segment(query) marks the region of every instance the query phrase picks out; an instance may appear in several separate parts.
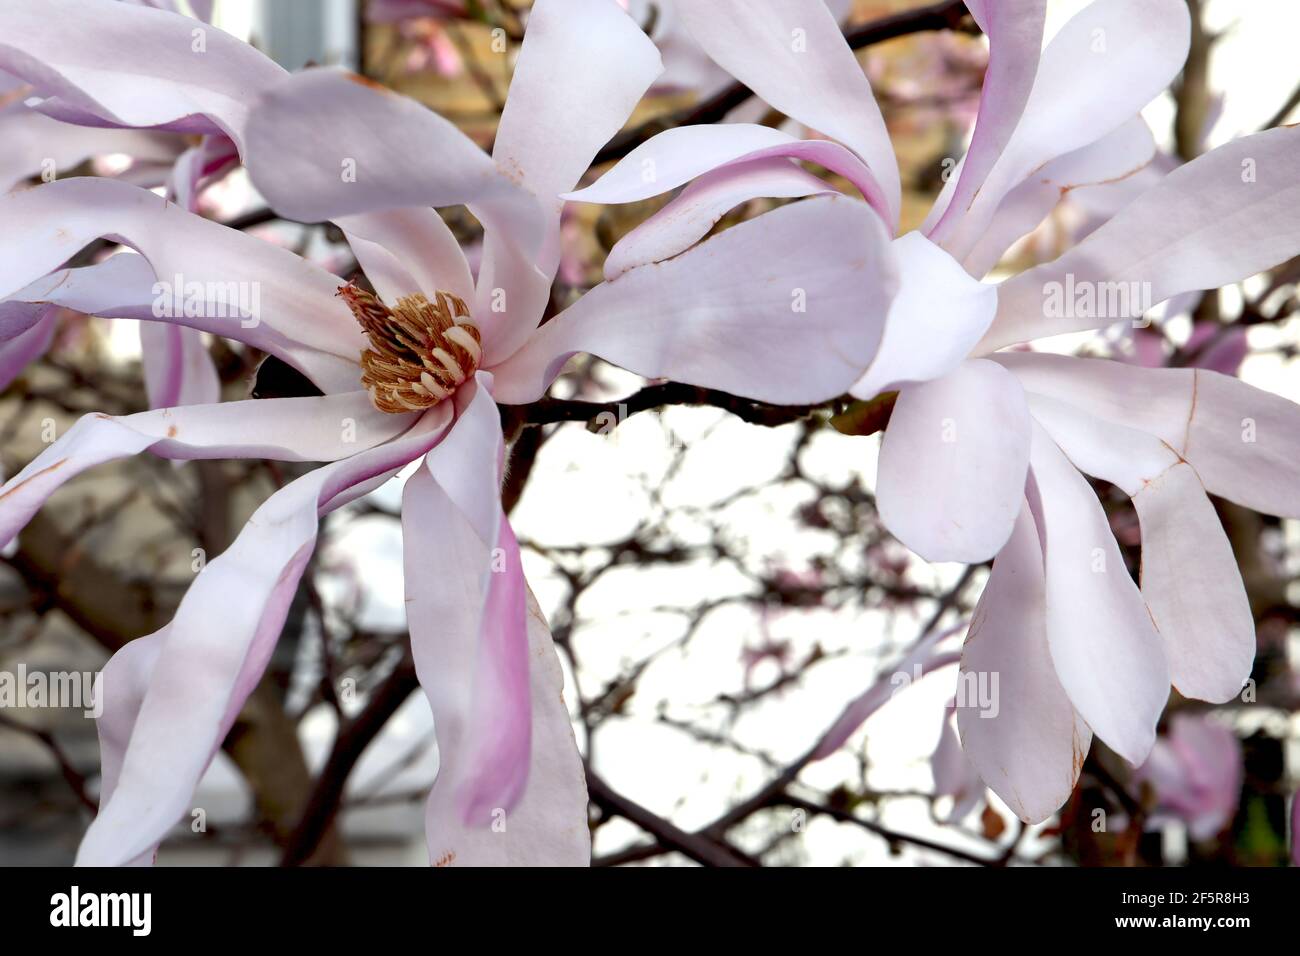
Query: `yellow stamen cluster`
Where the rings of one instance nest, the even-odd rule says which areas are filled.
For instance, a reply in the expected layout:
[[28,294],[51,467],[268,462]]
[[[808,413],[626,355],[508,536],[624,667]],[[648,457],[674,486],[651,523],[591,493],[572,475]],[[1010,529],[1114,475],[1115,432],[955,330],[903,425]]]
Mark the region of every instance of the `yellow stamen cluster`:
[[420,293],[400,298],[391,310],[372,294],[350,284],[340,288],[338,295],[344,299],[366,334],[371,346],[361,353],[362,382],[380,411],[399,413],[426,409],[451,396],[459,385],[474,374],[482,358],[482,338],[477,326],[469,320],[469,310],[463,299],[442,291],[436,292],[434,304]]

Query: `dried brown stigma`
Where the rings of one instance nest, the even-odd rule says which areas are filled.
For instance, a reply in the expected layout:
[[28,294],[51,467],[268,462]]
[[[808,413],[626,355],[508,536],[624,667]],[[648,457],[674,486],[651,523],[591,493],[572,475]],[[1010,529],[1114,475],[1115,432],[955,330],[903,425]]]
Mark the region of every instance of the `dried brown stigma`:
[[469,309],[461,298],[438,290],[433,304],[421,293],[403,297],[391,309],[371,293],[349,283],[338,290],[366,334],[370,344],[361,354],[362,382],[380,411],[401,413],[426,409],[447,398],[476,371],[482,356],[481,335],[476,325],[469,320]]

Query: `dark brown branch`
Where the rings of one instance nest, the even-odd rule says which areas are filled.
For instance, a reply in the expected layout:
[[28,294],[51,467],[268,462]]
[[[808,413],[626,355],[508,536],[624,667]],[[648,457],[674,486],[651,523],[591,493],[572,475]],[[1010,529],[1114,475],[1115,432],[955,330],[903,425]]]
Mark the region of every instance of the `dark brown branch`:
[[788,406],[774,405],[743,398],[719,390],[671,382],[647,386],[627,398],[610,402],[592,402],[545,397],[529,406],[504,406],[525,424],[533,426],[577,421],[585,422],[591,431],[605,430],[639,412],[675,405],[711,406],[723,409],[750,423],[774,427],[809,417],[819,410],[832,408],[835,402],[818,405]]
[[1287,116],[1300,104],[1300,85],[1296,85],[1288,98],[1275,114],[1262,126],[1260,130],[1265,130],[1282,125]]
[[653,835],[661,847],[679,852],[696,862],[706,866],[725,867],[757,866],[758,863],[723,843],[716,842],[705,835],[688,833],[614,790],[588,767],[587,772],[588,789],[591,801],[607,812],[625,818]]
[[341,726],[328,759],[320,774],[297,826],[289,838],[281,859],[281,866],[297,866],[309,860],[329,830],[340,807],[346,783],[354,767],[366,748],[396,711],[419,686],[409,648],[394,670],[374,692],[361,713]]
[[1002,857],[989,859],[967,851],[918,836],[891,830],[876,822],[859,816],[848,810],[809,801],[794,796],[784,795],[779,802],[795,809],[803,810],[808,813],[826,815],[839,822],[854,824],[883,838],[892,845],[905,844],[946,854],[956,859],[983,866],[994,866],[1003,865]]
[[75,766],[51,733],[42,729],[31,726],[0,713],[0,725],[30,736],[39,741],[46,749],[57,764],[61,774],[82,805],[95,814],[98,809],[97,804],[89,795],[86,777]]

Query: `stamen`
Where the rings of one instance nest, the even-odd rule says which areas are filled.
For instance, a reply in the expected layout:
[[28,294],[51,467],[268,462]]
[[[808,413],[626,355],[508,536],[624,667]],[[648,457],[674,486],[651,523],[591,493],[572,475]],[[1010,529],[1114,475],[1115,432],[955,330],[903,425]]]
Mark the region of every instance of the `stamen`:
[[449,352],[439,346],[431,350],[431,354],[432,358],[441,364],[452,377],[456,384],[462,383],[465,377],[461,368]]
[[457,387],[473,375],[482,359],[482,338],[463,299],[439,290],[435,295],[436,305],[419,293],[401,298],[391,309],[373,294],[351,284],[340,287],[338,294],[347,303],[367,337],[369,345],[361,354],[362,384],[368,390],[377,409],[395,414],[429,408],[451,396]]
[[463,326],[457,324],[448,329],[444,334],[445,338],[465,349],[470,355],[475,365],[481,361],[482,351],[474,336]]

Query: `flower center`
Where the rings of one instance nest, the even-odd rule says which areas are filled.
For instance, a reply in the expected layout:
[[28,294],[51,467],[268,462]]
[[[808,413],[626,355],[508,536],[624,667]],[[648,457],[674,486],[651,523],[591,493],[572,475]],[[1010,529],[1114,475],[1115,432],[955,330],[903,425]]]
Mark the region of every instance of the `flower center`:
[[395,414],[426,409],[451,396],[477,369],[482,356],[481,335],[476,325],[469,320],[469,309],[461,298],[438,290],[433,304],[421,293],[400,298],[391,310],[373,295],[351,284],[341,287],[338,293],[345,301],[366,334],[370,344],[361,354],[362,382],[379,410]]

